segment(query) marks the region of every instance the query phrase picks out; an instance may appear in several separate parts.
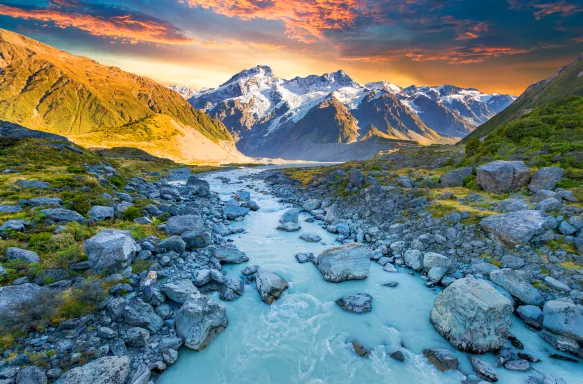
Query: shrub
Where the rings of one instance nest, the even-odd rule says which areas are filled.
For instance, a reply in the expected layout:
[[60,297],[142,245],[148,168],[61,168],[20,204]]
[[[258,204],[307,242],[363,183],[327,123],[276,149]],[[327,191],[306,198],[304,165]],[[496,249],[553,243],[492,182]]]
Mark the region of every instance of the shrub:
[[67,294],[62,304],[58,307],[57,312],[60,319],[68,319],[78,317],[84,314],[95,310],[98,306],[105,298],[106,296],[99,281],[95,280],[85,280]]
[[477,152],[479,148],[481,143],[479,139],[475,138],[471,138],[466,144],[465,146],[466,154],[468,154],[468,156],[471,156]]
[[76,244],[75,238],[72,234],[68,233],[61,233],[54,235],[44,232],[43,233],[35,234],[30,237],[29,246],[38,252],[45,253],[54,253],[66,250],[67,249]]
[[142,216],[141,211],[137,208],[133,206],[130,206],[123,212],[122,217],[124,220],[129,221],[133,221],[134,219]]

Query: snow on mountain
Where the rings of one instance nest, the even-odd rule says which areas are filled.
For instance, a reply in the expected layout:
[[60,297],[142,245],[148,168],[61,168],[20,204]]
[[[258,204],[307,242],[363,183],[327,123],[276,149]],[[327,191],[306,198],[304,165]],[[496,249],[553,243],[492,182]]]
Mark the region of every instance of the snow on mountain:
[[185,85],[176,85],[174,86],[168,86],[168,88],[180,94],[183,98],[187,100],[199,93],[199,92]]
[[[195,92],[188,99],[193,106],[224,122],[240,145],[254,151],[269,143],[269,136],[282,129],[286,132],[304,119],[309,112],[321,105],[327,98],[332,97],[345,106],[352,115],[363,116],[361,111],[366,110],[368,114],[379,114],[377,118],[366,116],[358,125],[361,136],[367,135],[371,128],[363,126],[364,121],[376,121],[375,130],[398,139],[405,137],[422,137],[431,142],[445,142],[454,138],[461,138],[502,110],[515,99],[511,95],[485,94],[473,88],[462,88],[451,85],[435,86],[412,86],[405,88],[383,81],[359,84],[341,70],[319,76],[296,77],[289,80],[276,77],[269,66],[258,66],[239,72],[217,88]],[[182,94],[187,94],[182,87],[173,87]],[[389,113],[390,119],[382,118]],[[399,121],[400,116],[408,122]],[[410,115],[417,116],[414,121]],[[371,108],[372,103],[378,107]],[[276,136],[281,139],[282,134]]]

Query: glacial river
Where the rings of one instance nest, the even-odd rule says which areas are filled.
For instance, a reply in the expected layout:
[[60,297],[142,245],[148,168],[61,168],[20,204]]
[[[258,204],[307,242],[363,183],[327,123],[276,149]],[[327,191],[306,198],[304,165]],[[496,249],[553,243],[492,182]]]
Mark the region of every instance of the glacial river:
[[[386,273],[379,264],[372,263],[367,280],[335,284],[325,282],[316,267],[310,263],[299,264],[294,257],[297,252],[312,252],[316,254],[335,245],[335,236],[322,229],[319,222],[309,223],[303,221],[310,216],[305,213],[300,215],[301,232],[289,233],[276,230],[280,215],[291,207],[278,203],[276,197],[256,191],[266,189],[261,181],[239,183],[239,177],[259,172],[265,168],[245,168],[203,176],[225,201],[239,189],[249,190],[261,209],[248,215],[242,222],[232,222],[232,227],[245,229],[247,233],[231,236],[235,245],[248,255],[250,262],[239,265],[222,267],[228,276],[238,276],[245,266],[255,264],[279,274],[289,282],[289,289],[271,306],[262,302],[254,285],[247,285],[243,296],[232,302],[222,302],[227,310],[229,325],[204,351],[196,352],[183,348],[176,363],[161,376],[159,384],[192,383],[251,383],[255,384],[318,383],[460,383],[464,376],[459,372],[440,372],[421,355],[424,348],[444,348],[454,351],[453,347],[435,331],[429,320],[429,314],[438,291],[427,288],[417,274],[411,277],[404,268],[398,273]],[[547,355],[556,351],[515,317],[510,331],[526,346],[524,351],[544,360],[531,366],[536,370],[563,379],[569,384],[583,383],[583,365],[550,359]],[[353,314],[342,311],[334,302],[339,297],[364,291],[373,297],[371,313]],[[522,383],[535,372],[524,373],[510,372],[501,367],[496,369],[501,383]],[[350,345],[353,338],[372,351],[368,358],[359,357]],[[322,243],[308,243],[298,238],[302,231],[316,233],[322,237]],[[472,371],[466,354],[457,352],[461,370],[467,374]],[[399,349],[405,354],[405,362],[396,361],[388,355]],[[495,356],[489,354],[480,357],[495,366]],[[227,177],[232,181],[225,185],[216,176]],[[399,282],[394,289],[382,285],[390,282]],[[217,294],[212,298],[220,301]]]

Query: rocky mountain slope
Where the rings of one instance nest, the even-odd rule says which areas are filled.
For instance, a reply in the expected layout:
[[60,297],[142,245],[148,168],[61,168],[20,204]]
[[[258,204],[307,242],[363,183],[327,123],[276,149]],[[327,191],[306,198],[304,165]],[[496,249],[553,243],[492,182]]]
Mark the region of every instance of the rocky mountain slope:
[[118,68],[105,66],[87,58],[75,56],[15,33],[0,29],[0,119],[19,124],[32,129],[63,135],[75,142],[91,147],[134,146],[145,150],[154,155],[182,161],[233,161],[244,157],[234,147],[232,137],[223,124],[194,109],[180,95],[149,79],[122,71]]
[[583,96],[583,54],[572,62],[561,68],[558,72],[543,80],[528,87],[523,94],[518,97],[513,103],[493,118],[479,127],[471,134],[464,139],[464,143],[473,138],[483,138],[489,134],[498,127],[516,120],[529,113],[535,109],[560,100],[568,96]]
[[[318,131],[334,132],[333,137],[343,137],[346,126],[345,121],[350,121],[352,133],[349,141],[337,140],[335,147],[362,141],[372,140],[378,143],[378,138],[417,141],[423,144],[438,143],[451,143],[464,136],[501,110],[514,99],[508,95],[484,94],[474,89],[464,89],[452,86],[402,88],[387,82],[359,84],[342,71],[317,76],[299,77],[289,80],[276,77],[268,66],[258,66],[239,73],[217,88],[201,91],[188,99],[193,106],[222,121],[232,133],[240,150],[247,155],[296,158],[306,155],[306,151],[289,149],[308,145],[314,150],[324,143],[329,144],[330,136],[321,137],[314,131],[307,137],[303,132],[318,120]],[[330,105],[339,110],[334,119],[322,120],[330,110]],[[184,88],[177,89],[184,95]]]

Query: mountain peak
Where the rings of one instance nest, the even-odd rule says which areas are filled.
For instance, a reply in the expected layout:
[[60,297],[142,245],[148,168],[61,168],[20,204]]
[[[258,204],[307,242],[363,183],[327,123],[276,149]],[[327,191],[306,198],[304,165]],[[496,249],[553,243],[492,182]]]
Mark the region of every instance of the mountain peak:
[[264,65],[256,65],[258,66],[243,70],[233,76],[227,81],[220,86],[222,86],[230,83],[237,82],[244,79],[248,80],[253,77],[259,76],[266,77],[273,77],[273,73],[272,69],[268,66]]

